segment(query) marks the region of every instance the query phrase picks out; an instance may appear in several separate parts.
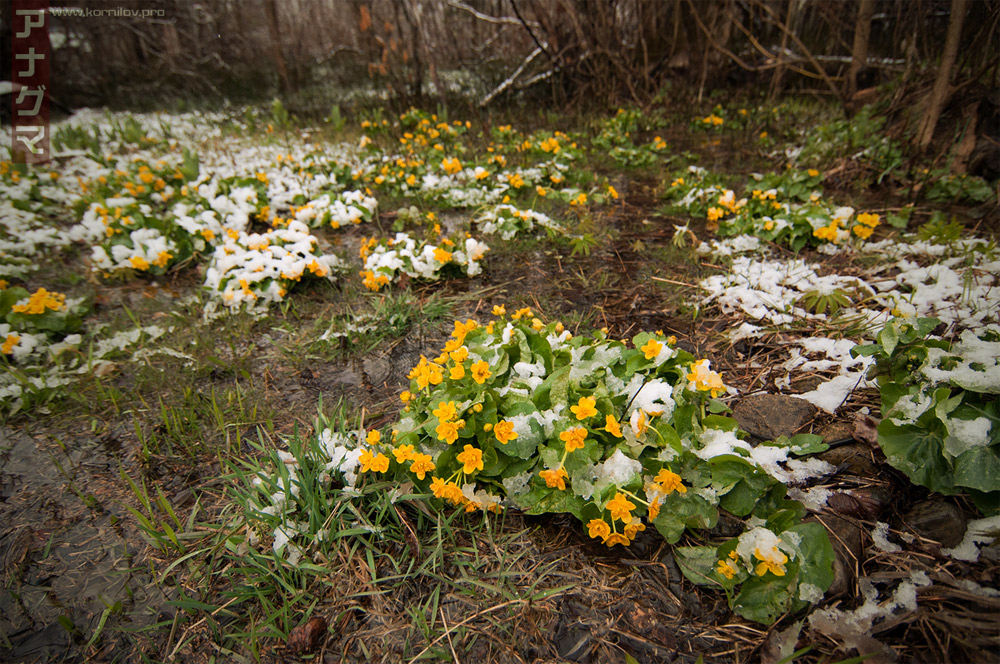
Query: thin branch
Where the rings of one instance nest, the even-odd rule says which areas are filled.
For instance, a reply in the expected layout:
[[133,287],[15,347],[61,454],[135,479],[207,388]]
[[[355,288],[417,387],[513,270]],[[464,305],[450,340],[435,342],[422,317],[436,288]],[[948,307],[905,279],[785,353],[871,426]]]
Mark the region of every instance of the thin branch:
[[[504,17],[495,17],[481,12],[459,0],[448,0],[447,4],[453,8],[467,12],[479,19],[490,23],[499,24],[508,24],[518,26],[522,25],[522,21],[515,18],[503,16]],[[541,27],[538,23],[531,22],[534,27],[539,28]]]

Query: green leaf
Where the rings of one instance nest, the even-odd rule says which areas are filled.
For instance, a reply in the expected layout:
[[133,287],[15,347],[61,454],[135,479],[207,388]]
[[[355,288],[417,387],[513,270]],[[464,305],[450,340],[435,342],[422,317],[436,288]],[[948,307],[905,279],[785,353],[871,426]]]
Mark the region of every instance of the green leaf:
[[654,525],[669,544],[678,541],[687,527],[705,529],[713,527],[718,519],[718,510],[702,497],[690,493],[686,494],[674,493],[666,497],[658,515],[653,521]]
[[956,486],[971,488],[987,493],[1000,491],[1000,446],[992,445],[973,448],[960,455],[954,462],[954,482]]
[[739,592],[733,600],[733,610],[739,615],[753,621],[769,625],[790,609],[795,588],[795,575],[790,573],[782,577],[767,573],[764,577],[751,576],[742,586]]
[[891,355],[897,346],[899,339],[898,332],[894,324],[894,320],[885,326],[879,334],[878,339],[884,350],[887,355]]
[[718,560],[717,547],[707,546],[679,546],[674,548],[674,559],[685,578],[697,585],[708,586],[716,586],[721,585],[714,573]]
[[834,576],[833,564],[834,560],[834,552],[826,530],[821,524],[813,522],[799,524],[786,530],[799,536],[798,553],[799,570],[798,585],[808,584],[816,587],[825,592],[833,582]]
[[897,424],[890,419],[883,420],[878,427],[878,441],[891,466],[904,473],[913,482],[944,494],[955,494],[953,468],[944,454],[943,438],[946,433],[943,426],[932,413],[926,413],[920,419],[918,424]]

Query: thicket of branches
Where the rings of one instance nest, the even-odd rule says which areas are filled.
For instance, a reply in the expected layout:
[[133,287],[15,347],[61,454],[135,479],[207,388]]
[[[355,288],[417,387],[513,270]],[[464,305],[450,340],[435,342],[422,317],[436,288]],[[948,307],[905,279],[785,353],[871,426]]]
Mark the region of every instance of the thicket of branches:
[[[849,111],[872,99],[875,85],[895,81],[892,112],[899,110],[920,147],[928,145],[939,116],[950,107],[983,126],[996,114],[1000,76],[1000,0],[858,0],[849,3],[820,0],[283,0],[123,0],[114,7],[163,10],[163,18],[54,18],[53,94],[71,105],[158,102],[174,96],[212,96],[242,101],[280,95],[301,107],[321,111],[349,99],[345,91],[368,90],[368,96],[395,105],[450,103],[458,92],[482,107],[525,93],[556,105],[650,103],[669,83],[699,99],[715,88],[754,85],[773,98],[794,87],[841,99]],[[108,8],[103,1],[65,0],[68,6]],[[10,3],[4,3],[3,24],[9,25]]]

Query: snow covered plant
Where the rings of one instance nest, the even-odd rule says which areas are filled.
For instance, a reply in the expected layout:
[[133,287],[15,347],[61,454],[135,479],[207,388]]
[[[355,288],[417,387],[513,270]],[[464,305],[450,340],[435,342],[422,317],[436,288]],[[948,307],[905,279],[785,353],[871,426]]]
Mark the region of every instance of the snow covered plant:
[[317,228],[328,225],[335,229],[348,224],[359,224],[363,221],[372,221],[377,207],[377,200],[361,191],[355,190],[338,194],[326,193],[298,207],[293,207],[291,215],[295,220],[304,223],[313,228]]
[[945,494],[967,492],[984,512],[996,515],[1000,501],[1000,419],[996,399],[1000,391],[1000,326],[991,323],[976,330],[966,330],[952,343],[929,335],[941,322],[934,318],[892,318],[877,335],[876,343],[855,347],[851,354],[876,358],[872,372],[877,379],[882,401],[883,419],[878,428],[878,441],[891,465],[907,475],[913,482]]
[[[721,415],[727,408],[715,398],[728,390],[707,359],[699,360],[675,346],[675,340],[660,333],[636,335],[631,346],[602,334],[573,336],[558,323],[543,324],[527,307],[508,314],[504,306],[496,306],[492,322],[455,321],[454,331],[438,357],[422,358],[409,374],[411,388],[400,394],[406,408],[390,430],[321,434],[314,447],[326,449],[321,470],[354,490],[390,481],[406,493],[426,494],[436,506],[496,512],[510,506],[532,514],[568,512],[580,519],[589,535],[609,547],[628,545],[649,525],[674,544],[687,529],[706,530],[718,523],[720,509],[770,527],[785,543],[772,550],[759,543],[742,556],[744,569],[728,588],[740,583],[781,585],[788,596],[816,602],[829,584],[829,544],[823,531],[797,524],[805,510],[799,503],[784,499],[787,485],[833,470],[823,462],[791,458],[823,448],[814,435],[752,446],[742,439],[735,420]],[[271,509],[282,513],[296,510],[293,473],[319,473],[312,463],[309,468],[285,468],[290,485]],[[303,539],[288,531],[290,548],[300,547]]]
[[[264,310],[270,303],[281,301],[294,284],[309,276],[332,279],[334,271],[343,267],[340,259],[334,255],[322,255],[316,252],[318,241],[300,221],[290,221],[285,228],[276,228],[264,233],[248,233],[229,229],[222,244],[216,248],[206,272],[204,285],[218,302],[235,311],[245,304],[248,310]],[[206,307],[206,314],[212,313],[212,307]]]
[[554,232],[563,233],[565,229],[545,214],[531,210],[520,210],[511,204],[503,204],[485,211],[475,219],[478,229],[485,234],[498,234],[505,240],[509,240],[520,233],[533,230],[536,224]]
[[444,278],[449,274],[475,276],[482,271],[480,261],[488,249],[487,245],[471,237],[451,239],[443,237],[437,245],[417,239],[402,231],[393,238],[370,238],[362,243],[360,253],[365,266],[360,274],[364,279],[364,285],[369,289],[375,291],[397,279],[404,274],[414,278],[433,280]]

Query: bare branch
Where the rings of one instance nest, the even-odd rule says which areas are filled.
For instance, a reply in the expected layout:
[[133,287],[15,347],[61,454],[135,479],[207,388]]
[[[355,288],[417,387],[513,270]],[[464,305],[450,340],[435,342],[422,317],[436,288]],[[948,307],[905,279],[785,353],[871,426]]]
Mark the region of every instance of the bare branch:
[[[490,23],[499,24],[507,24],[519,26],[523,23],[514,17],[495,17],[481,12],[459,0],[448,0],[447,4],[453,8],[467,12],[479,19]],[[527,22],[536,28],[540,28],[539,24],[532,22]]]

